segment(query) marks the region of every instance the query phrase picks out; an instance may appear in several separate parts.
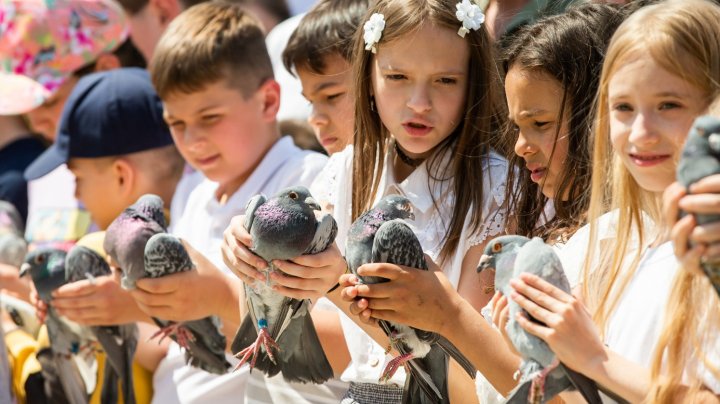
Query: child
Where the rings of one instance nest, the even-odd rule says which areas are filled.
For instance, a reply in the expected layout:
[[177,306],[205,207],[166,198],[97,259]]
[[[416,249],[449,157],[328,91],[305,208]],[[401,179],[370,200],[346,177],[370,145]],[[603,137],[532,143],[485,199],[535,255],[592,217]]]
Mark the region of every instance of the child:
[[[239,5],[223,2],[208,2],[189,8],[171,23],[158,44],[151,64],[152,80],[165,105],[165,117],[176,145],[188,162],[208,178],[192,191],[182,217],[177,220],[175,232],[206,257],[197,270],[157,279],[140,280],[133,296],[147,314],[173,320],[189,320],[213,314],[221,317],[229,342],[233,338],[241,320],[240,304],[242,285],[223,264],[220,254],[221,235],[231,217],[243,213],[248,200],[258,193],[273,194],[290,185],[308,185],[324,165],[326,158],[320,154],[302,151],[287,137],[280,137],[275,118],[279,103],[280,90],[274,79],[261,28],[256,20],[243,11]],[[163,403],[187,402],[236,403],[243,400],[248,373],[247,367],[226,375],[217,376],[186,365],[184,355],[176,344],[172,344],[167,356],[159,365],[154,377],[155,401]]]
[[[683,284],[667,233],[668,225],[660,213],[661,193],[674,181],[677,159],[694,118],[705,110],[710,102],[720,91],[720,27],[715,23],[720,17],[720,7],[705,0],[671,1],[640,9],[619,27],[608,49],[600,82],[596,121],[589,228],[581,229],[567,244],[590,247],[584,257],[581,298],[569,295],[527,273],[511,283],[515,291],[511,297],[539,322],[531,322],[523,316],[518,316],[518,323],[531,333],[545,340],[563,363],[591,378],[628,401],[637,402],[651,397],[649,369],[655,348],[663,349],[657,355],[675,355],[677,351],[657,345],[670,292]],[[720,394],[720,379],[707,369],[718,365],[692,360],[682,369],[666,370],[673,375],[699,381],[710,394]],[[716,332],[694,349],[716,357],[720,343]],[[671,401],[682,401],[684,390],[680,389]],[[697,333],[696,329],[682,327],[680,333]],[[580,270],[577,266],[565,265],[566,271]]]
[[[161,102],[152,88],[147,72],[136,67],[89,75],[80,80],[68,99],[62,118],[57,142],[35,161],[26,171],[28,178],[38,178],[66,162],[76,178],[76,197],[85,204],[93,219],[104,230],[123,209],[145,193],[154,192],[169,202],[182,172],[183,160],[173,145],[169,130],[162,120]],[[93,281],[80,281],[60,287],[54,294],[53,305],[59,313],[79,323],[89,325],[103,325],[120,324],[139,321],[152,322],[138,307],[128,293],[120,288],[116,275],[99,277]],[[138,402],[149,401],[151,394],[149,372],[135,369],[135,385]],[[150,361],[140,348],[136,357],[145,368],[152,368]],[[150,326],[141,325],[141,341],[153,334]],[[102,239],[93,244],[102,246]]]
[[[583,218],[587,198],[580,191],[587,188],[589,181],[589,153],[587,148],[592,120],[592,107],[605,48],[613,31],[621,21],[623,15],[614,7],[603,5],[586,5],[572,9],[564,14],[548,17],[519,31],[505,50],[502,63],[506,72],[505,85],[511,123],[506,138],[517,153],[509,159],[514,163],[508,174],[508,183],[518,183],[517,187],[507,189],[506,198],[513,202],[507,226],[519,234],[541,236],[560,248],[564,239],[573,233]],[[352,303],[351,310],[365,320],[401,318],[413,326],[439,332],[452,340],[490,379],[497,388],[506,393],[511,384],[502,389],[503,381],[495,376],[498,369],[493,363],[488,363],[485,345],[477,344],[480,331],[475,324],[485,321],[470,305],[459,303],[459,295],[446,287],[446,279],[430,274],[419,274],[411,277],[399,276],[402,272],[398,267],[388,266],[364,266],[364,274],[376,276],[382,271],[393,279],[385,284],[354,286],[353,282],[346,283],[345,298]],[[476,378],[482,403],[501,400],[487,382],[483,382],[484,375],[480,374]],[[407,305],[406,301],[416,301],[422,295],[426,301],[438,301],[439,305]],[[462,317],[469,319],[449,324],[445,319]],[[382,310],[367,309],[369,304],[374,306],[382,304]],[[503,300],[494,299],[495,306],[504,307]],[[393,288],[393,294],[382,293],[384,288]],[[529,167],[537,172],[532,178]],[[464,310],[464,314],[457,314],[456,309]],[[384,297],[367,299],[380,294]]]
[[353,44],[352,39],[368,7],[368,0],[323,0],[318,3],[302,20],[290,38],[283,54],[283,62],[288,71],[292,73],[294,69],[302,84],[304,97],[310,102],[312,109],[308,121],[313,128],[316,136],[323,148],[330,154],[343,150],[345,146],[352,143],[353,127],[354,98],[351,93],[352,77],[351,67]]
[[[333,155],[324,173],[313,186],[313,196],[331,206],[339,228],[337,241],[342,249],[351,222],[386,194],[399,193],[409,197],[415,208],[414,228],[422,246],[440,265],[454,287],[478,310],[491,298],[480,290],[475,271],[486,239],[503,231],[506,161],[491,149],[492,134],[498,130],[505,115],[499,98],[490,38],[477,20],[457,20],[455,6],[471,8],[478,18],[482,15],[476,5],[445,0],[391,0],[372,4],[363,31],[356,36],[354,70],[355,117],[356,133],[353,146]],[[378,384],[379,377],[390,356],[386,355],[387,337],[377,328],[361,328],[343,316],[343,329],[352,360],[342,379],[352,382],[343,402],[397,402],[401,400],[404,371],[398,371],[387,386]],[[279,263],[280,269],[289,275],[271,274],[280,292],[292,296],[306,296],[311,283],[297,280],[321,265],[345,268],[345,263],[336,251]],[[242,228],[231,224],[230,237],[226,237],[226,249],[233,252],[228,261],[238,261],[234,268],[245,279],[265,279],[255,268],[262,267],[243,245],[249,241]],[[327,296],[340,308],[347,312],[347,304],[341,300],[339,290],[334,288]],[[471,378],[458,377],[458,387],[473,391]],[[328,292],[317,287],[315,293],[322,295]]]

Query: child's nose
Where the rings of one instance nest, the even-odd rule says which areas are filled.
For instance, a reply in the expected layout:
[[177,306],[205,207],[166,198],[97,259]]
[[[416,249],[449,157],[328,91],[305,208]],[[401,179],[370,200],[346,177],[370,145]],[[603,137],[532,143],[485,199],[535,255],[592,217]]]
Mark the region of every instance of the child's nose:
[[529,139],[521,132],[523,131],[518,131],[518,137],[514,146],[514,150],[517,155],[521,157],[527,156],[535,153],[536,149],[533,143],[529,141]]
[[656,143],[658,139],[657,132],[656,117],[651,113],[639,112],[635,117],[632,123],[629,140],[631,143],[638,144]]
[[327,125],[329,121],[327,114],[323,112],[315,106],[313,106],[310,114],[308,118],[308,122],[312,127],[316,128]]
[[417,85],[412,91],[406,105],[415,113],[421,113],[429,111],[432,107],[429,91],[426,85]]

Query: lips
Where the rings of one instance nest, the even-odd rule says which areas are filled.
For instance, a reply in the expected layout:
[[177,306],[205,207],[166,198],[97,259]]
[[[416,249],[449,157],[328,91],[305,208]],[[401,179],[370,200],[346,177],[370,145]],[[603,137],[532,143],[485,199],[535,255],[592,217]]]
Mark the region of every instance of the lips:
[[428,134],[434,127],[428,122],[422,120],[414,119],[404,122],[402,125],[405,130],[409,135],[414,136],[423,136]]
[[215,162],[221,156],[218,154],[203,158],[196,158],[195,160],[198,166],[206,166],[211,164]]
[[531,180],[534,182],[539,183],[545,175],[547,170],[545,167],[536,167],[532,168],[528,167],[531,173]]
[[643,153],[629,153],[630,160],[636,165],[640,167],[649,167],[661,164],[673,157],[669,154]]

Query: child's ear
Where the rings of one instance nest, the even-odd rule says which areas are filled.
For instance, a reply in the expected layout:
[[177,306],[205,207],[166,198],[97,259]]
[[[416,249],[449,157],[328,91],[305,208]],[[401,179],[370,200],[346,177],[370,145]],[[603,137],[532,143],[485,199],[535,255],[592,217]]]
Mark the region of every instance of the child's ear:
[[98,58],[95,63],[95,72],[100,72],[114,70],[122,67],[121,63],[118,57],[111,53],[102,53]]
[[137,178],[135,167],[129,163],[126,159],[118,158],[113,162],[112,169],[114,179],[116,187],[120,195],[120,197],[125,198],[133,192]]
[[262,103],[262,112],[263,116],[267,122],[275,122],[280,106],[280,85],[273,79],[267,79],[261,86],[258,91],[260,95]]

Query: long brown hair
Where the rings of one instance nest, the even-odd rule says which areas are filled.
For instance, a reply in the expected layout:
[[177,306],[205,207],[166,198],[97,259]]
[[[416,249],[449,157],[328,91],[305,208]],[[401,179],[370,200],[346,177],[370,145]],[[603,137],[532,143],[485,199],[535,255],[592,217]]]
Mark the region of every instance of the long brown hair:
[[[541,186],[530,180],[530,172],[524,168],[524,159],[513,152],[509,154],[508,183],[517,185],[506,189],[506,200],[512,201],[513,213],[507,217],[508,225],[513,224],[517,234],[553,239],[557,236],[569,236],[584,222],[588,208],[591,167],[590,154],[591,131],[593,119],[593,109],[604,55],[611,36],[624,18],[624,14],[617,6],[601,4],[587,4],[572,8],[563,14],[547,17],[531,25],[523,27],[507,44],[502,55],[504,75],[513,67],[533,72],[543,72],[557,80],[562,89],[561,107],[557,122],[567,120],[568,154],[563,164],[554,198],[555,216],[539,229],[537,225],[548,199],[541,193]],[[518,138],[518,132],[509,124],[504,137],[508,144],[507,149],[512,149]],[[562,125],[558,123],[554,141],[559,138]],[[555,151],[554,146],[549,160]]]
[[[435,181],[453,181],[452,188],[456,196],[451,221],[448,225],[440,255],[442,261],[455,253],[467,214],[471,209],[471,231],[479,231],[484,219],[481,210],[484,196],[483,183],[483,163],[492,148],[501,146],[497,130],[506,116],[499,86],[498,70],[493,57],[493,44],[483,25],[479,30],[472,30],[465,36],[470,52],[467,93],[464,118],[454,132],[438,145],[427,162],[428,177]],[[352,183],[352,220],[370,208],[377,194],[391,135],[381,121],[379,115],[371,110],[371,63],[374,55],[365,49],[361,29],[356,35],[354,74],[356,96],[354,149]],[[425,23],[457,31],[461,25],[455,15],[456,0],[378,0],[367,13],[365,21],[374,13],[383,13],[386,23],[380,43],[394,41],[419,29]],[[443,152],[451,152],[453,157],[446,176],[437,178]]]

